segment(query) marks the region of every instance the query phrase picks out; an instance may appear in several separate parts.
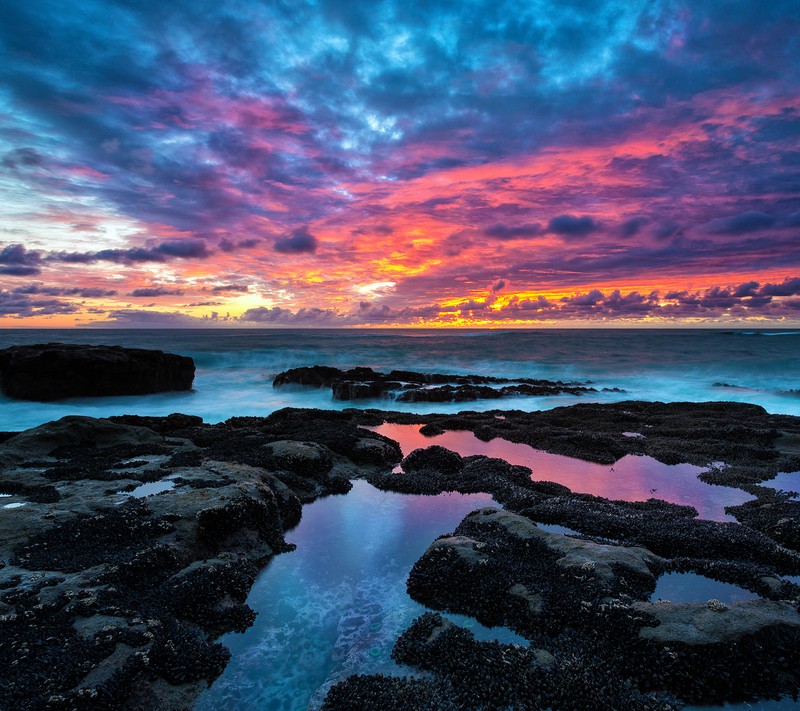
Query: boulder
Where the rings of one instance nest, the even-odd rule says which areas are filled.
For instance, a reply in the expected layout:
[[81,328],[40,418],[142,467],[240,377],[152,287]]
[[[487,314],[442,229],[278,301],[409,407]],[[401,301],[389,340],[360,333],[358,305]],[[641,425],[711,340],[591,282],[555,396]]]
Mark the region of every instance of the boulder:
[[191,389],[196,365],[191,358],[155,350],[135,349],[113,346],[51,343],[37,345],[15,346],[0,351],[0,388],[7,396],[24,400],[50,401],[79,396],[133,395]]
[[72,415],[21,432],[12,437],[0,446],[0,462],[7,464],[43,458],[62,447],[92,447],[100,449],[122,445],[157,445],[163,443],[163,437],[149,428],[117,423],[108,420],[84,416]]

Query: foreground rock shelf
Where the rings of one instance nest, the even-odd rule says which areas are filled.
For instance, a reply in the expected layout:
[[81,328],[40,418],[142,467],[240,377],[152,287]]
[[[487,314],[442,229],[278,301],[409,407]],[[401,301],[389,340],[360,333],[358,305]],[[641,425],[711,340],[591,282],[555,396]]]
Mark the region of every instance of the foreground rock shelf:
[[[771,416],[758,407],[730,404],[623,403],[572,407],[536,413],[474,413],[423,417],[376,411],[281,410],[266,418],[236,418],[211,426],[192,416],[93,418],[69,417],[8,438],[0,449],[0,707],[20,709],[190,709],[200,691],[217,677],[227,662],[228,651],[215,640],[226,631],[246,629],[254,617],[245,600],[257,573],[275,555],[288,551],[283,534],[299,520],[303,503],[349,490],[351,478],[363,478],[383,489],[421,493],[486,491],[506,508],[474,511],[452,533],[434,541],[412,570],[408,583],[410,595],[434,610],[466,613],[486,624],[508,626],[529,640],[529,648],[478,641],[434,611],[421,617],[396,641],[394,659],[427,672],[422,678],[353,677],[331,689],[327,709],[551,708],[556,709],[680,708],[682,701],[717,702],[797,692],[800,663],[800,588],[781,576],[800,574],[800,503],[767,487],[775,472],[798,470],[799,418]],[[390,473],[402,458],[398,444],[362,427],[387,421],[419,423],[429,433],[468,428],[484,439],[499,436],[595,461],[611,461],[629,453],[646,453],[663,461],[725,462],[710,472],[715,484],[746,487],[758,498],[732,511],[740,524],[696,520],[694,509],[653,500],[633,503],[574,493],[562,485],[532,481],[530,469],[481,456],[463,457],[437,446],[415,451],[402,460],[403,474]],[[761,599],[729,607],[709,602],[670,605],[646,601],[665,571],[691,571],[748,588]],[[581,535],[567,536],[541,530],[535,521],[567,525]]]

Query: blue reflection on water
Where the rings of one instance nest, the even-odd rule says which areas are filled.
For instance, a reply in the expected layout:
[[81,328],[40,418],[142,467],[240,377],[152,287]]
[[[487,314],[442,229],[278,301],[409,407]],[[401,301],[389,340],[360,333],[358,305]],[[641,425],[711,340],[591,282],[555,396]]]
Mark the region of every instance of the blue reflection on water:
[[705,602],[713,598],[729,605],[748,600],[758,599],[759,595],[739,586],[719,581],[694,573],[671,572],[663,575],[658,579],[656,587],[650,599],[654,601],[660,599],[675,603],[696,602]]
[[[208,711],[224,708],[288,711],[319,706],[331,685],[353,673],[409,674],[415,671],[395,665],[388,656],[396,639],[425,608],[407,597],[405,581],[412,566],[436,537],[452,531],[469,511],[495,503],[487,494],[422,496],[383,492],[362,481],[356,481],[350,494],[325,498],[304,507],[302,521],[286,538],[297,545],[297,550],[274,559],[253,586],[248,602],[260,615],[247,633],[226,635],[222,640],[234,655],[222,677],[201,697],[197,710]],[[503,642],[527,644],[526,640],[503,628],[488,629],[464,616],[447,615],[452,621],[467,627],[479,639],[496,639]]]

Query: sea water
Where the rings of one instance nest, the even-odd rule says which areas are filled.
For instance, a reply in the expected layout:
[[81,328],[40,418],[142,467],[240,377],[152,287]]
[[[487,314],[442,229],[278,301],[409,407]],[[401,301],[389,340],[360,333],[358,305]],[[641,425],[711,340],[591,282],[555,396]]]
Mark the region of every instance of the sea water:
[[[580,402],[610,402],[622,400],[675,401],[728,401],[757,403],[772,413],[800,415],[800,332],[773,330],[749,331],[689,330],[536,330],[502,331],[474,330],[254,330],[232,329],[179,330],[0,330],[0,347],[45,342],[89,343],[160,349],[193,357],[197,367],[193,391],[132,397],[82,398],[38,405],[0,397],[0,431],[15,431],[69,414],[100,416],[129,413],[156,415],[182,412],[199,415],[212,424],[236,415],[262,416],[282,407],[340,408],[358,406],[421,412],[503,409],[537,410]],[[600,392],[580,396],[520,397],[462,403],[399,403],[383,400],[335,402],[328,389],[272,388],[274,375],[289,368],[317,364],[348,368],[360,365],[386,371],[393,369],[584,382],[590,381]],[[626,392],[602,392],[602,388],[620,388]]]

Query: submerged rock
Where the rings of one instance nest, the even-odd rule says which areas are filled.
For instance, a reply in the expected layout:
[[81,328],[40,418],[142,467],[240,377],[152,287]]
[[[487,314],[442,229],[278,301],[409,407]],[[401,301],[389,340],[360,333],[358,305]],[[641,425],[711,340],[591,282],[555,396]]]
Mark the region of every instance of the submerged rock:
[[25,400],[48,401],[80,396],[134,395],[191,389],[195,370],[194,362],[191,358],[155,350],[135,349],[115,346],[52,343],[38,345],[14,346],[0,351],[0,387],[7,396]]

